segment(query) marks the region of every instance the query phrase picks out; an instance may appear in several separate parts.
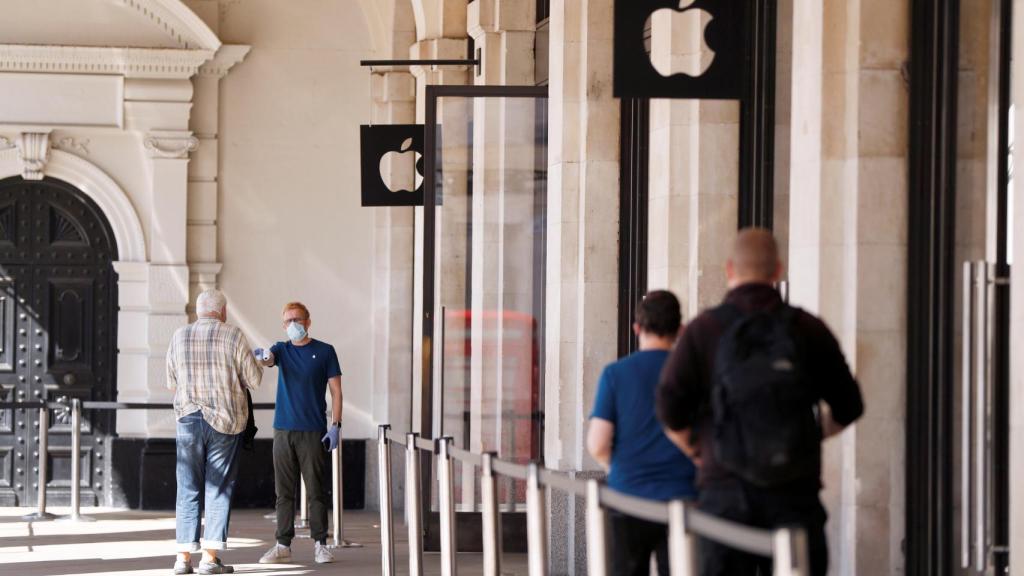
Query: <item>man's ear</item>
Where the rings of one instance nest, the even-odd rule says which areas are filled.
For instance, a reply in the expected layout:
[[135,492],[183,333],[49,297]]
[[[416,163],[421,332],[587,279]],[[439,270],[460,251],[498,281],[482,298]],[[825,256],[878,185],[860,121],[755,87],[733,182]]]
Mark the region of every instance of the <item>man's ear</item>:
[[639,324],[635,322],[632,325],[632,329],[634,333],[637,337],[639,337],[641,333],[641,328]]

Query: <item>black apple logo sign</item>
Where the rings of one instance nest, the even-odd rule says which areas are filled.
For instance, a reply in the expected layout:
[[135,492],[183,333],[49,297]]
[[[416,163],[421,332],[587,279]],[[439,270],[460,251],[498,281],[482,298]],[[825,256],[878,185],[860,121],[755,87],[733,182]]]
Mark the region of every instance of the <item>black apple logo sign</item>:
[[[703,75],[714,61],[715,54],[707,43],[706,32],[712,18],[711,14],[700,8],[690,8],[696,0],[680,0],[676,8],[663,8],[656,10],[649,15],[646,25],[650,27],[652,34],[652,46],[660,43],[661,35],[676,33],[681,30],[689,31],[699,28],[702,48],[699,54],[687,55],[671,54],[656,58],[652,50],[648,52],[651,64],[658,74],[666,78],[679,75],[695,78]],[[660,26],[654,23],[659,20],[663,21]]]
[[413,143],[413,138],[405,138],[399,149],[387,152],[380,157],[379,168],[381,179],[388,190],[393,193],[406,192],[413,192],[419,188],[422,182],[422,155],[410,149]]

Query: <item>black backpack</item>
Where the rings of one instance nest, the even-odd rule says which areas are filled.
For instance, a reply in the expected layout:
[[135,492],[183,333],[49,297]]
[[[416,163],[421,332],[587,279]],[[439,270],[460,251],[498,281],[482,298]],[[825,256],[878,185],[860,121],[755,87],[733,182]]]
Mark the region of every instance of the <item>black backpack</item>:
[[716,351],[711,397],[714,457],[722,467],[755,486],[770,487],[819,474],[821,432],[815,415],[816,399],[805,381],[798,343],[793,336],[793,324],[798,310],[784,304],[774,309],[746,315],[734,306],[725,303],[713,312],[724,329]]

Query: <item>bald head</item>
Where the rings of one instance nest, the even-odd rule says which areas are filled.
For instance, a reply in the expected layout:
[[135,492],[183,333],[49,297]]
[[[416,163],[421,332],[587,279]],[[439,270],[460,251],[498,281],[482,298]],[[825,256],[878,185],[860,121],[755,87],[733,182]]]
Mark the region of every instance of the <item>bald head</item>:
[[731,288],[746,283],[772,283],[777,282],[781,274],[781,263],[779,257],[777,242],[769,230],[758,228],[748,228],[740,231],[734,242],[731,256],[727,264],[727,274]]

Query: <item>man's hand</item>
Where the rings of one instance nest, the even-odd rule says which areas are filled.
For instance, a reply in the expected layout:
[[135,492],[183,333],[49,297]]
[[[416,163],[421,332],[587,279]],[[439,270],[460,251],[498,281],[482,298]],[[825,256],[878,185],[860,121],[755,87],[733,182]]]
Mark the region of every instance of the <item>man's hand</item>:
[[336,426],[332,424],[328,429],[327,433],[321,440],[326,451],[333,451],[339,446],[340,423]]
[[263,366],[268,367],[273,366],[274,357],[272,352],[268,349],[261,348],[257,348],[253,350],[254,356],[258,362],[260,362]]
[[691,438],[690,429],[674,430],[666,428],[664,430],[667,437],[699,468],[702,464],[701,452],[699,444],[691,442]]

